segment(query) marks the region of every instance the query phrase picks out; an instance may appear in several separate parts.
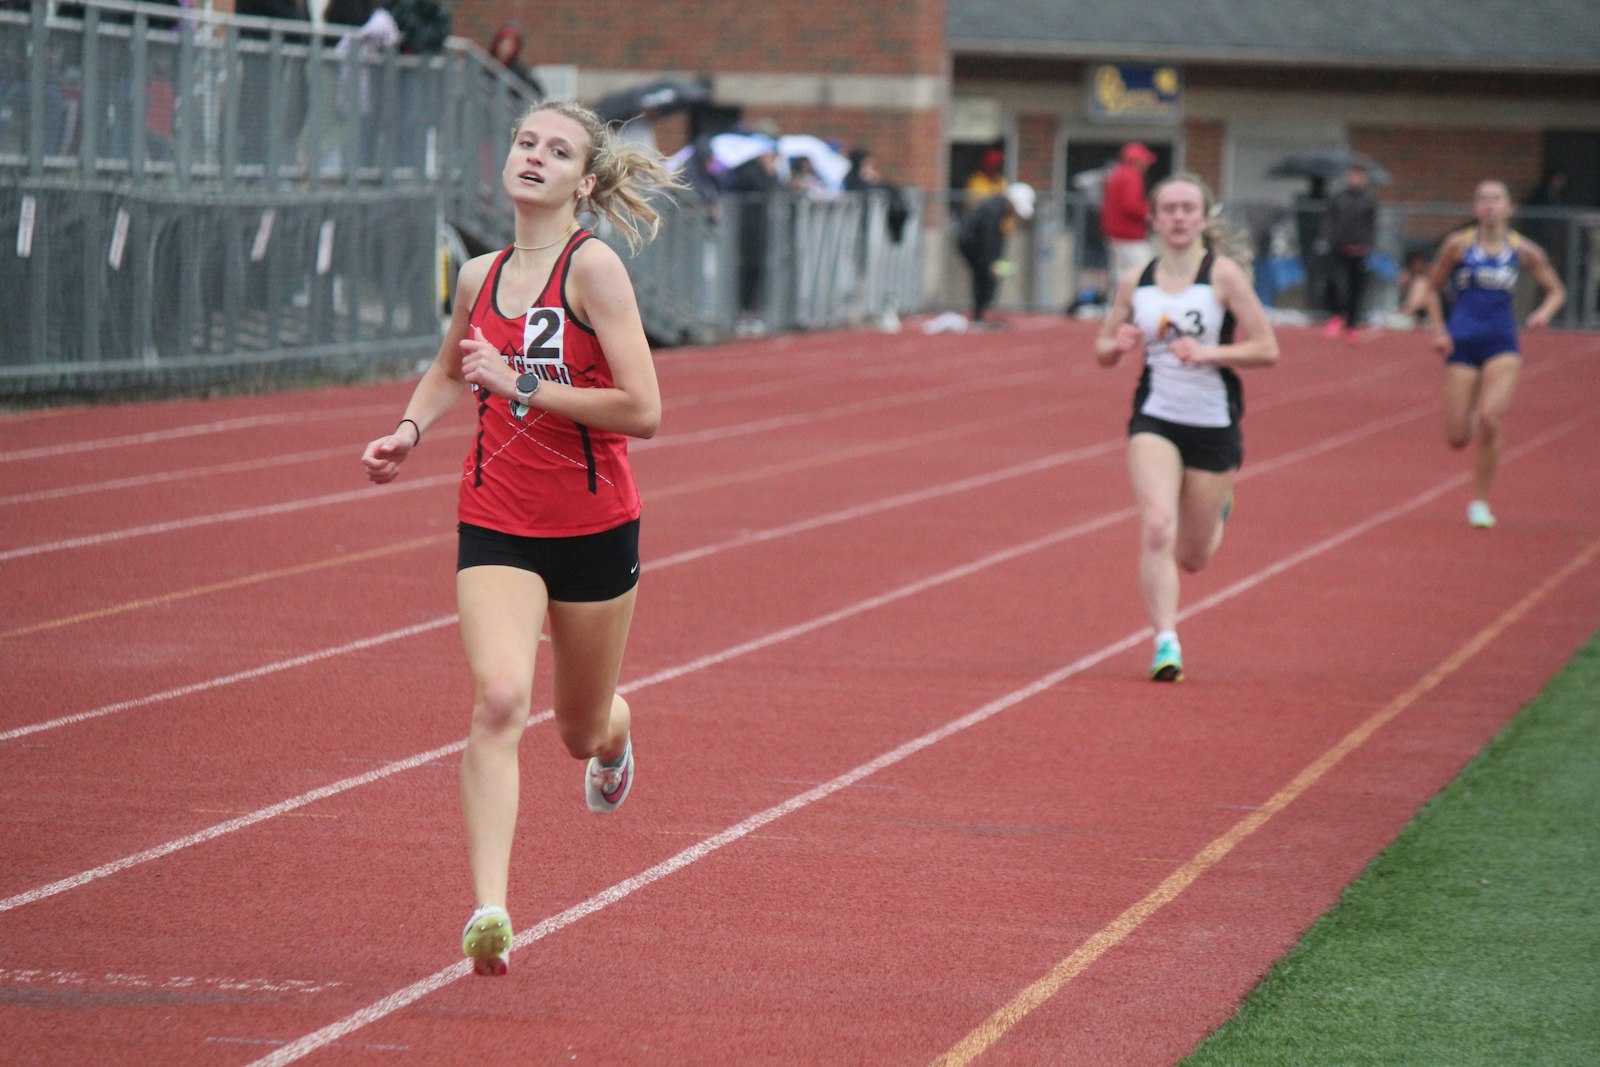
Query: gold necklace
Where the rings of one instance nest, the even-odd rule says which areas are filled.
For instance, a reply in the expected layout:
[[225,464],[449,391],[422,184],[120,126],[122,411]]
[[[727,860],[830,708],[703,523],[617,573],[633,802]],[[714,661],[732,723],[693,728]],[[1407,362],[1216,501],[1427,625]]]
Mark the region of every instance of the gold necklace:
[[513,242],[514,249],[528,251],[537,251],[547,249],[564,240],[573,232],[574,227],[570,226],[558,238],[553,241],[543,245],[535,246],[526,246]]

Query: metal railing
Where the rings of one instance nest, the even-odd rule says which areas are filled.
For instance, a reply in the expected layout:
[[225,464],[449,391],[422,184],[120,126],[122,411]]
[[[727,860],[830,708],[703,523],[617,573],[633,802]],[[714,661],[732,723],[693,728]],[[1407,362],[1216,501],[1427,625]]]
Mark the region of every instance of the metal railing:
[[691,196],[664,204],[661,234],[634,257],[602,227],[598,232],[617,247],[628,263],[648,332],[660,343],[708,342],[734,335],[890,323],[900,312],[920,309],[922,247],[921,198],[910,190],[905,198],[908,215],[896,233],[889,225],[889,197],[884,192],[848,193],[827,200],[728,193],[710,204]]
[[[1000,285],[996,306],[1001,309],[1060,312],[1083,306],[1089,313],[1103,306],[1110,283],[1095,201],[1077,193],[1039,197],[1033,221],[1015,226],[1005,254],[1017,270]],[[1256,287],[1265,304],[1288,317],[1320,315],[1315,261],[1301,255],[1294,209],[1277,203],[1224,203],[1223,215],[1253,247]],[[1520,208],[1512,224],[1547,250],[1569,296],[1555,323],[1558,328],[1600,329],[1600,211],[1570,208]],[[1380,210],[1378,245],[1368,262],[1370,277],[1365,304],[1374,319],[1393,311],[1401,301],[1397,280],[1408,254],[1416,250],[1431,258],[1445,233],[1470,221],[1470,205],[1385,203]],[[961,194],[953,194],[940,205],[945,222],[931,233],[931,246],[940,260],[931,274],[934,281],[925,301],[931,306],[965,310],[970,302],[970,272],[955,250],[955,235],[962,203]],[[1525,271],[1516,292],[1519,310],[1531,309],[1537,298],[1537,286]]]
[[[16,235],[15,255],[0,256],[0,287],[19,299],[0,338],[0,395],[191,384],[318,369],[338,373],[411,366],[436,350],[452,270],[467,250],[509,244],[514,216],[500,177],[513,122],[532,101],[529,91],[469,42],[452,39],[439,55],[364,54],[346,29],[117,0],[92,0],[69,18],[55,2],[0,15],[0,232]],[[628,262],[649,334],[660,342],[711,341],[736,333],[821,328],[882,320],[920,305],[922,234],[918,197],[897,240],[888,236],[886,197],[874,194],[821,201],[735,197],[665,204],[661,237]],[[576,79],[572,68],[538,68],[553,96],[572,97]]]
[[[55,3],[36,3],[30,12],[0,11],[0,174],[37,181],[56,176],[89,185],[101,183],[223,193],[426,187],[443,195],[445,216],[476,239],[495,245],[509,233],[509,215],[497,168],[514,118],[535,100],[530,90],[468,41],[452,38],[441,53],[427,56],[363,51],[352,28],[248,17],[123,0],[93,0],[78,17],[64,17]],[[576,86],[572,68],[540,68],[551,91],[568,96]]]
[[[0,256],[0,287],[28,297],[8,310],[8,329],[0,333],[0,394],[192,383],[320,368],[356,372],[373,365],[409,366],[438,346],[441,234],[457,230],[484,244],[509,240],[511,214],[498,174],[510,127],[532,94],[469,42],[452,39],[439,55],[365,54],[347,29],[115,0],[96,0],[68,18],[57,3],[35,3],[29,11],[0,10],[0,228],[15,238],[15,254]],[[561,69],[540,69],[545,83],[570,93],[576,77]]]
[[439,300],[432,272],[437,244],[436,197],[430,192],[355,192],[311,199],[283,192],[208,196],[191,191],[96,189],[27,181],[0,186],[0,220],[18,221],[18,255],[0,255],[0,290],[9,294],[6,328],[0,336],[0,395],[178,386],[315,371],[347,374],[381,366],[409,366],[438,345]]

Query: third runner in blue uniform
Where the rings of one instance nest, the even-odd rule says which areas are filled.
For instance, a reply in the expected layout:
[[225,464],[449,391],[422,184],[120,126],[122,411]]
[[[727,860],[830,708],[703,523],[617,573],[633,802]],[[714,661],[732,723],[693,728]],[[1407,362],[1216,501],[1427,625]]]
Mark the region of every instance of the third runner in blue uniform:
[[[1506,186],[1500,181],[1483,181],[1476,189],[1474,200],[1475,225],[1448,237],[1428,275],[1426,306],[1436,349],[1446,357],[1444,399],[1446,441],[1459,450],[1478,440],[1474,471],[1474,498],[1468,507],[1468,521],[1472,527],[1489,528],[1496,522],[1488,503],[1503,445],[1503,424],[1521,364],[1513,298],[1520,272],[1525,268],[1543,289],[1543,299],[1525,322],[1529,331],[1545,327],[1565,301],[1565,290],[1542,248],[1508,228],[1513,206]],[[1448,284],[1453,298],[1447,321],[1442,314],[1441,289]]]

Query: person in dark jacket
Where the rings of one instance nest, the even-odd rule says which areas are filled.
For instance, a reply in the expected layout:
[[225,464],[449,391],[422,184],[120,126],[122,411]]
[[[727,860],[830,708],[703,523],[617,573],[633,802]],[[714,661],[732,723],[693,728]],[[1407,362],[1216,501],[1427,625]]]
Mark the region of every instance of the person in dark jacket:
[[1366,261],[1375,246],[1378,214],[1378,202],[1370,187],[1370,179],[1366,168],[1358,162],[1347,169],[1345,186],[1329,200],[1324,218],[1323,232],[1336,282],[1340,286],[1341,304],[1325,325],[1324,333],[1331,338],[1343,334],[1346,341],[1354,341],[1362,321],[1362,303],[1366,281]]
[[909,209],[902,191],[898,186],[884,179],[876,164],[872,151],[864,146],[858,146],[849,152],[850,169],[843,180],[843,187],[846,192],[858,192],[869,193],[882,190],[887,196],[886,228],[890,239],[897,244],[902,239],[905,225],[909,218]]
[[762,148],[757,155],[725,172],[721,178],[722,187],[731,197],[737,221],[738,249],[738,287],[739,321],[735,330],[742,336],[764,335],[770,328],[761,313],[770,304],[767,271],[767,257],[771,236],[771,215],[768,202],[784,188],[777,174],[776,134],[761,132]]
[[1036,195],[1031,187],[1021,182],[1009,185],[1003,194],[988,197],[976,203],[961,218],[957,238],[958,250],[972,272],[973,302],[972,324],[984,323],[984,315],[992,305],[1003,273],[1008,273],[1009,264],[1003,257],[1006,239],[1005,226],[1011,218],[1032,219]]

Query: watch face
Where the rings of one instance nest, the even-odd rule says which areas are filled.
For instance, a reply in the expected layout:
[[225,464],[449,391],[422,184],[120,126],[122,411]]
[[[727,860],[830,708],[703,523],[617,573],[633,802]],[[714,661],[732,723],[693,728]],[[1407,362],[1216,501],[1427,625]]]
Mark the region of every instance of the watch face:
[[519,393],[526,395],[530,395],[538,390],[541,380],[538,375],[530,372],[519,376],[516,382],[516,388]]

